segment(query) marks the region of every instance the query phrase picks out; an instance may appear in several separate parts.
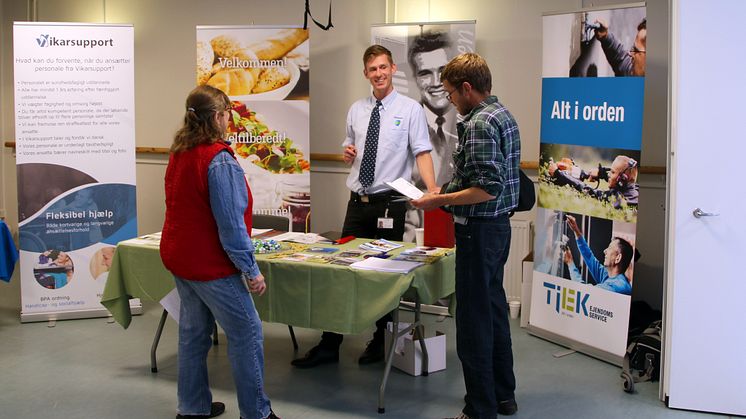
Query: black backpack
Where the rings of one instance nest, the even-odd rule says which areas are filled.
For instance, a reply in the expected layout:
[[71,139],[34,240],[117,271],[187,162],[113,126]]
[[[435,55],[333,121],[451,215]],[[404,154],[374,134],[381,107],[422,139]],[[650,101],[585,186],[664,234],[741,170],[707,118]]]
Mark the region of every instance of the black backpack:
[[536,200],[534,185],[530,178],[519,168],[519,196],[518,205],[510,212],[511,217],[515,212],[529,211],[534,207]]
[[624,391],[630,393],[634,393],[634,383],[648,381],[657,381],[660,376],[661,352],[661,320],[657,320],[650,324],[641,334],[631,337],[624,357],[622,374]]

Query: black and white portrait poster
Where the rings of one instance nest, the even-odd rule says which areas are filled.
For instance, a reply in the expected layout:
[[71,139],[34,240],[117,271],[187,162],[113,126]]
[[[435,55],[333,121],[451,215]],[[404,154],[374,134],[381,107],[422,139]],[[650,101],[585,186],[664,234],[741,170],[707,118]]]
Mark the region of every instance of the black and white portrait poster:
[[[441,71],[450,60],[462,52],[475,52],[475,21],[460,22],[414,23],[375,25],[371,29],[371,43],[383,45],[390,50],[397,68],[393,81],[396,91],[420,102],[425,111],[430,139],[433,147],[432,156],[437,184],[442,185],[448,182],[453,174],[452,154],[458,141],[456,132],[457,112],[448,99],[446,90],[440,80]],[[406,217],[404,241],[414,241],[414,229],[423,225],[422,211],[410,207]],[[413,170],[413,181],[420,189],[424,189],[424,184],[415,166]]]

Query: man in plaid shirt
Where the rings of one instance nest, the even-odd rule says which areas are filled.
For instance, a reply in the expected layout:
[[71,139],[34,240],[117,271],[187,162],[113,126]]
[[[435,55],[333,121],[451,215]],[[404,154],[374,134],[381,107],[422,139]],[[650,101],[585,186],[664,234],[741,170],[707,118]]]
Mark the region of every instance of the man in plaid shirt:
[[517,123],[508,110],[491,94],[491,73],[485,60],[474,52],[458,55],[448,64],[440,75],[449,98],[463,118],[458,124],[459,143],[454,153],[455,173],[442,194],[428,194],[412,202],[415,206],[426,210],[446,206],[454,215],[456,243],[456,300],[457,352],[462,363],[466,390],[465,407],[457,419],[482,418],[492,419],[499,415],[510,415],[518,411],[515,399],[515,381],[507,302],[503,286],[503,274],[510,247],[510,233],[509,212],[518,205],[519,181],[520,141]]

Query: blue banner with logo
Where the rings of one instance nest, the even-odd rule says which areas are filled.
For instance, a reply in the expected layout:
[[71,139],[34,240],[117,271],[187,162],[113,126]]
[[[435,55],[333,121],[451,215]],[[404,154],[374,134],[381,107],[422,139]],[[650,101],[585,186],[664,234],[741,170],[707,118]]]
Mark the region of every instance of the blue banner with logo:
[[639,201],[639,173],[642,132],[647,30],[645,7],[622,8],[545,16],[543,20],[543,65],[538,204],[535,230],[534,267],[530,321],[532,332],[613,362],[621,363],[626,348],[631,294],[633,289],[637,214]]
[[13,36],[14,60],[16,158],[17,163],[22,321],[44,320],[48,318],[65,318],[60,313],[85,311],[87,316],[108,315],[99,303],[117,242],[137,236],[135,184],[134,64],[134,33],[132,25],[15,22]]

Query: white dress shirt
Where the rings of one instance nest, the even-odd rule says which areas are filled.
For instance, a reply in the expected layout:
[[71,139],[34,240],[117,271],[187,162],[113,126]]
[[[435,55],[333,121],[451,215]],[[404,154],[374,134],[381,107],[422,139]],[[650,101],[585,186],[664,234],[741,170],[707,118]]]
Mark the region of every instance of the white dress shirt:
[[422,106],[417,101],[393,91],[382,100],[380,112],[380,126],[374,180],[371,186],[365,190],[360,183],[359,178],[360,165],[365,151],[366,134],[371,114],[377,100],[372,95],[354,103],[350,108],[347,115],[346,136],[342,146],[353,144],[357,150],[346,184],[351,191],[361,194],[374,194],[392,189],[384,183],[392,181],[400,177],[410,181],[416,155],[432,150],[429,137],[427,124]]

